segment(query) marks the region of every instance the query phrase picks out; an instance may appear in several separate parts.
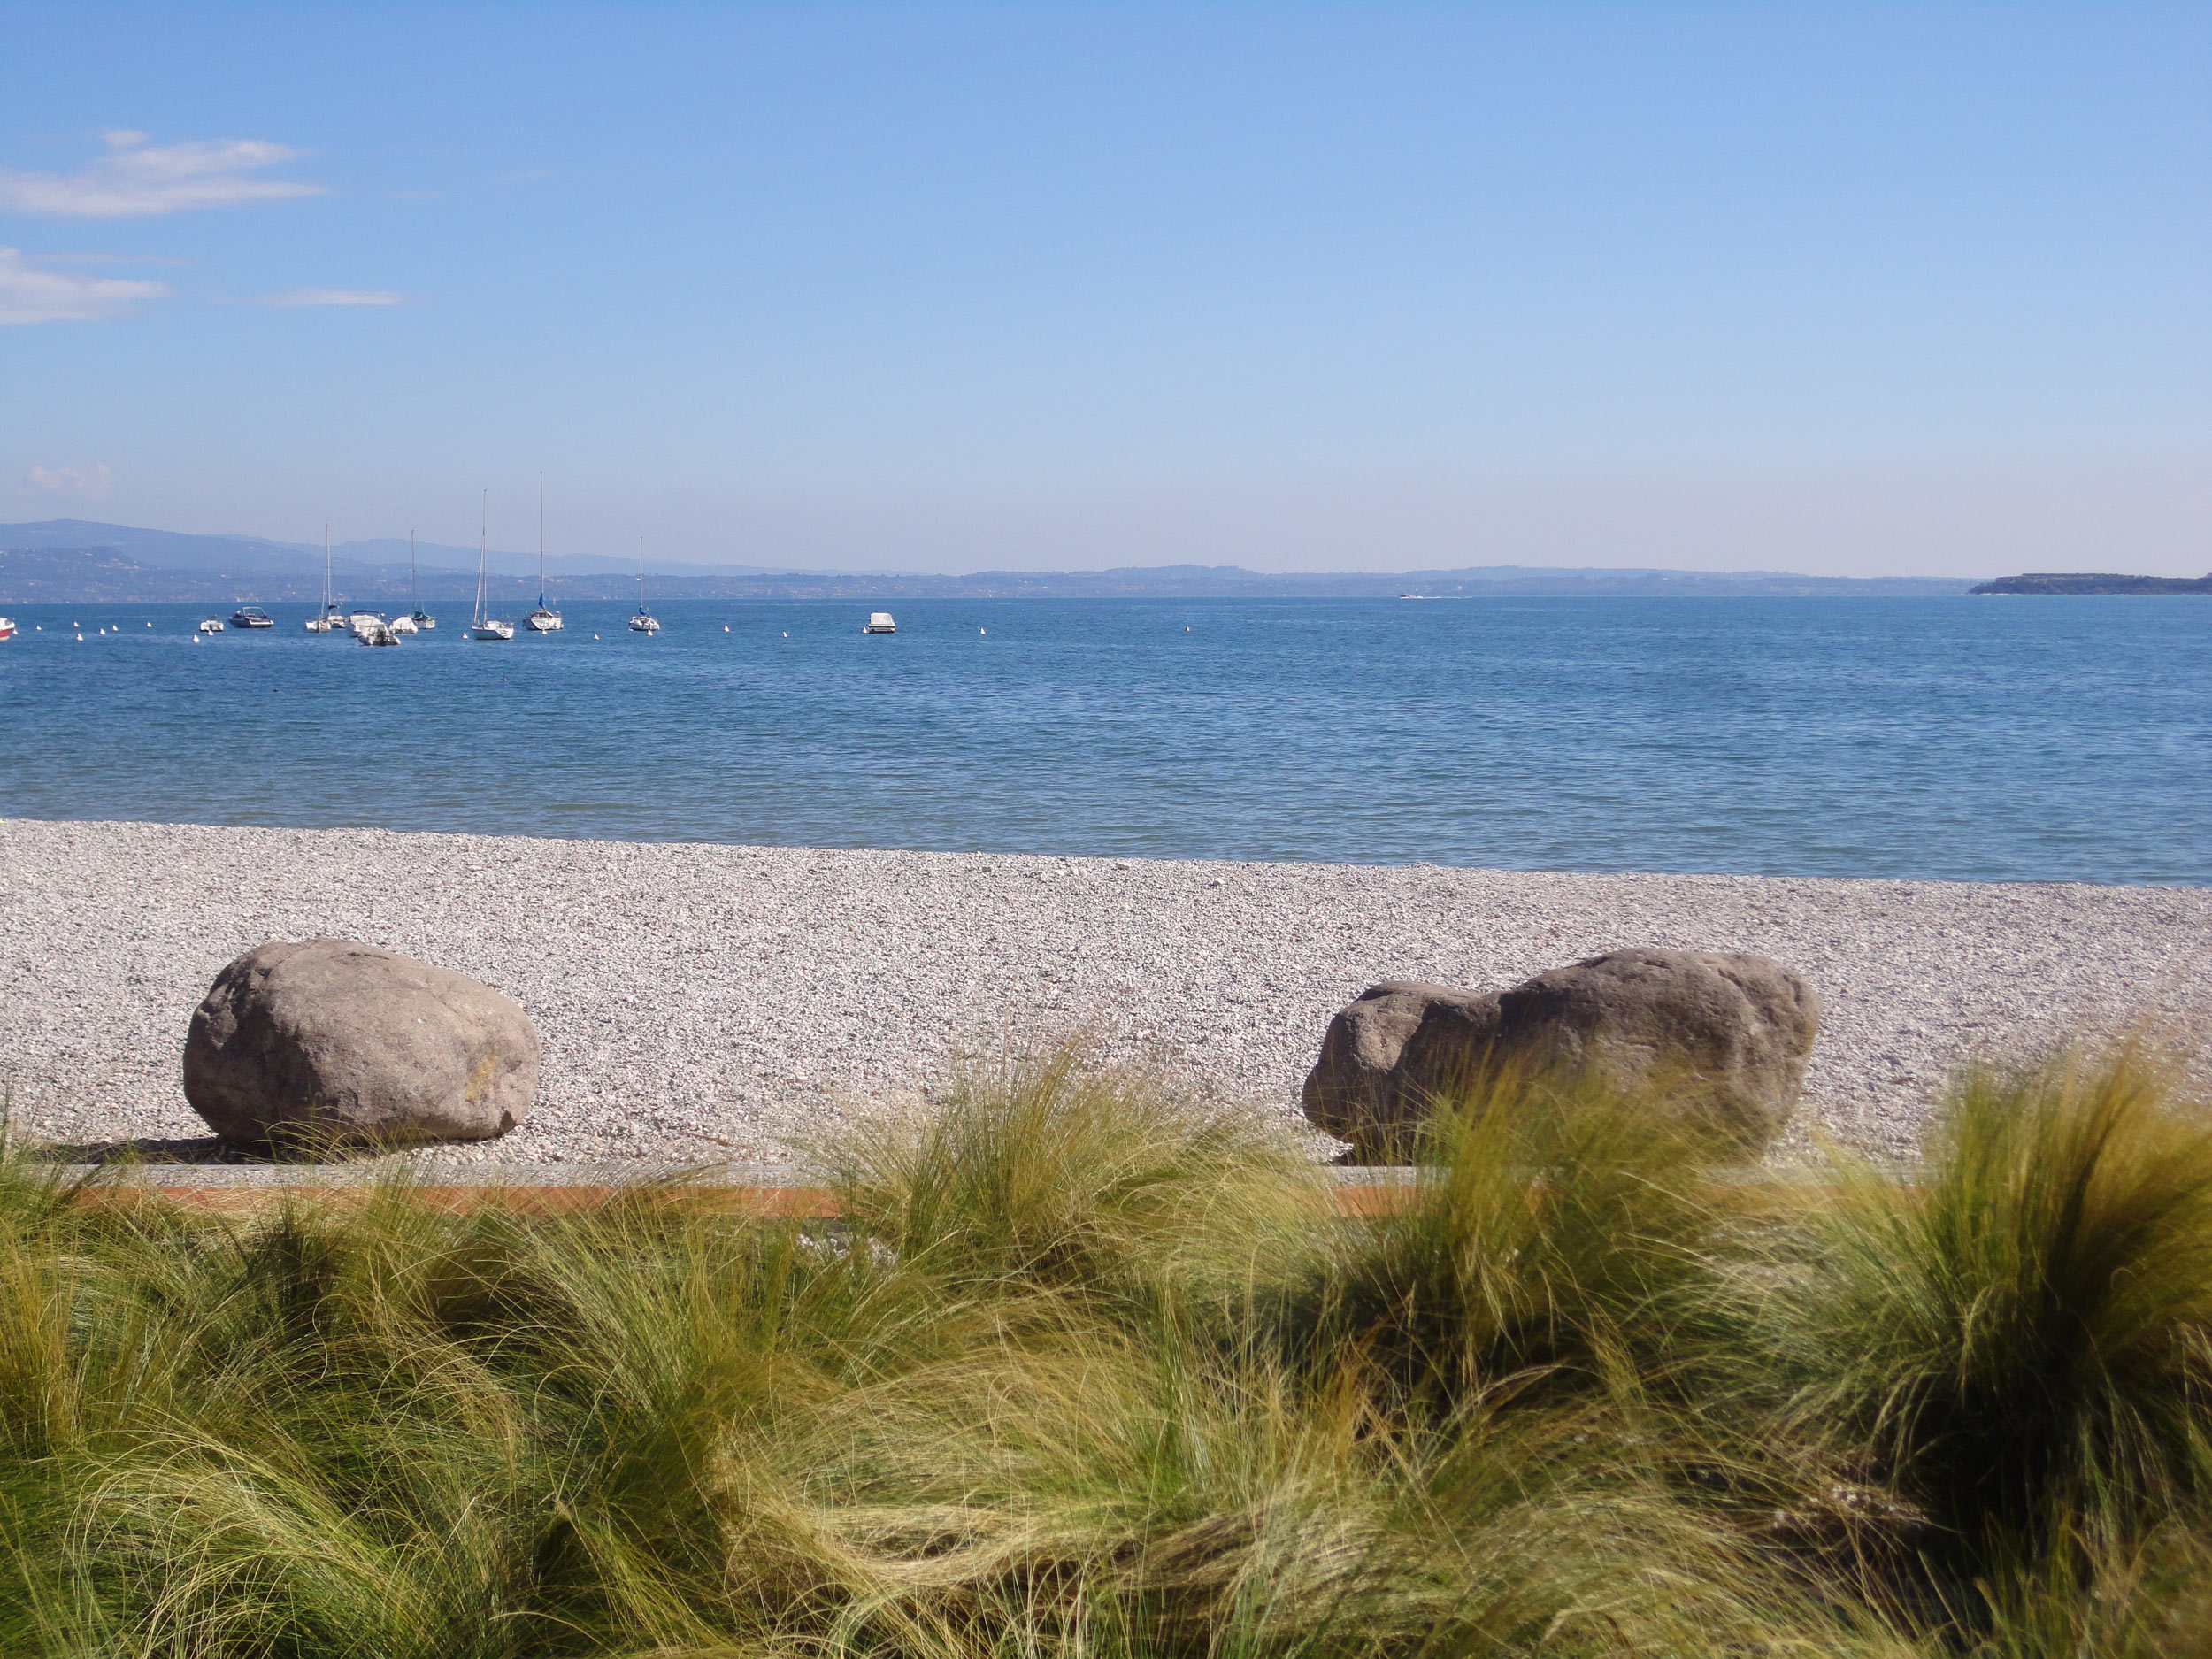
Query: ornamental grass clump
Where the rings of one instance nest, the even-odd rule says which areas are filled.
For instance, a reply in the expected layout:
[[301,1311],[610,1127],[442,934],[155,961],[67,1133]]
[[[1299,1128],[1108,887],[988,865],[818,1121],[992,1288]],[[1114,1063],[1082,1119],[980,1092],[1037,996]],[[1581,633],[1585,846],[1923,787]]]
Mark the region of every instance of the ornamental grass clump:
[[1398,1210],[1340,1236],[1317,1295],[1317,1328],[1369,1354],[1402,1390],[1440,1406],[1495,1391],[1510,1379],[1515,1392],[1593,1386],[1606,1378],[1652,1382],[1689,1356],[1683,1342],[1715,1310],[1713,1253],[1729,1222],[1724,1189],[1713,1186],[1714,1167],[1730,1158],[1726,1140],[1707,1124],[1665,1110],[1663,1095],[1624,1094],[1590,1074],[1506,1066],[1477,1073],[1440,1103],[1427,1124],[1411,1200]]
[[2212,1488],[2212,1117],[2177,1086],[2176,1071],[2139,1041],[2074,1047],[2038,1065],[1972,1068],[1955,1081],[1918,1178],[1903,1180],[1848,1158],[1837,1161],[1833,1195],[1809,1216],[1812,1283],[1775,1308],[1786,1363],[1802,1379],[1788,1417],[1797,1432],[1838,1447],[1922,1506],[1963,1569],[2050,1548],[2109,1563],[2177,1516],[2200,1516]]
[[1171,1283],[1216,1294],[1278,1274],[1311,1255],[1325,1220],[1326,1191],[1314,1168],[1279,1125],[1247,1113],[1206,1109],[1142,1071],[1099,1066],[1091,1044],[1075,1038],[1045,1048],[963,1061],[940,1107],[926,1118],[866,1118],[820,1151],[849,1225],[896,1259],[972,1292],[991,1282],[1024,1292],[1046,1287],[1107,1292]]

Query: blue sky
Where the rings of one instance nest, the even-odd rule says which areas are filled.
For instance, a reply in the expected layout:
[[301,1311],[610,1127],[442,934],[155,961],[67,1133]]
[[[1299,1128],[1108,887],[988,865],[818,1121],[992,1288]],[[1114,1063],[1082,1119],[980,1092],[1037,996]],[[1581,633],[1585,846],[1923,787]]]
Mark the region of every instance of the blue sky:
[[1275,569],[1400,569],[1503,562],[1947,574],[2055,567],[2202,573],[2212,543],[2212,6],[1194,5],[50,6],[17,3],[0,58],[0,519],[74,517],[305,540],[406,534],[465,544],[488,486],[495,543],[527,544],[542,467],[556,552],[619,551],[642,532],[657,558],[944,570],[1202,562]]

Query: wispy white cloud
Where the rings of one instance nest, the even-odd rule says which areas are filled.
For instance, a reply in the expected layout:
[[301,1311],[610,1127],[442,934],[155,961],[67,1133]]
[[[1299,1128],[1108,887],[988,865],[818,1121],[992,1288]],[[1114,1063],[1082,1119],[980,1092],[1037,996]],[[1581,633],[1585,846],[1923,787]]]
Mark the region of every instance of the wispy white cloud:
[[110,494],[112,483],[111,471],[106,464],[102,463],[85,468],[65,466],[51,468],[35,464],[25,477],[23,488],[28,493],[55,495],[96,501],[104,499]]
[[75,265],[186,266],[196,263],[190,257],[176,255],[65,250],[38,253],[27,257],[44,265]]
[[319,195],[323,186],[250,176],[303,153],[283,145],[260,141],[196,141],[165,146],[147,146],[144,133],[116,129],[104,134],[109,151],[73,174],[21,173],[0,169],[0,210],[31,214],[88,218],[144,216]]
[[322,306],[353,307],[388,307],[405,303],[405,296],[395,290],[361,290],[308,288],[293,290],[265,297],[261,303],[266,305],[285,308]]
[[25,257],[19,249],[0,247],[0,326],[102,319],[123,312],[139,302],[165,297],[171,290],[165,285],[153,282],[90,277],[47,267]]

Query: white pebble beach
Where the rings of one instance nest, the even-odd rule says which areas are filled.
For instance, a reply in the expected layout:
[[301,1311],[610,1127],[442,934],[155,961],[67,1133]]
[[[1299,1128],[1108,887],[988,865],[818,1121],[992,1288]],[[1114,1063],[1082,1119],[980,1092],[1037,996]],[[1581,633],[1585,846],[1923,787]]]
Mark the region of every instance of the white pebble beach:
[[224,964],[262,941],[334,936],[370,942],[496,985],[527,1010],[542,1039],[542,1079],[536,1110],[511,1135],[457,1155],[489,1164],[785,1163],[848,1108],[914,1105],[941,1084],[949,1057],[1087,1027],[1114,1056],[1156,1065],[1210,1099],[1298,1118],[1298,1091],[1331,1014],[1371,982],[1395,978],[1492,987],[1612,949],[1635,945],[1760,952],[1808,977],[1825,1006],[1797,1124],[1777,1156],[1802,1150],[1815,1125],[1883,1155],[1909,1155],[1945,1072],[1963,1057],[2024,1054],[2077,1028],[2145,1015],[2196,1023],[2212,1005],[2212,890],[2187,888],[1513,872],[1431,866],[1214,863],[106,823],[4,820],[0,831],[0,1071],[18,1137],[88,1149],[132,1141],[187,1154],[208,1133],[182,1095],[179,1064],[189,1016]]

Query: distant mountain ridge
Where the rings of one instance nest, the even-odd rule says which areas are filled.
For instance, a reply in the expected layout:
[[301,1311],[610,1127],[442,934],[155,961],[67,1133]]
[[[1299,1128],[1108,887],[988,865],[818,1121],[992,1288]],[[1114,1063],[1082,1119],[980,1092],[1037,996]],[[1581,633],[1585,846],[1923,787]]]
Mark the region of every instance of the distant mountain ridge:
[[[957,576],[897,572],[806,572],[764,566],[649,564],[649,592],[660,598],[797,599],[1059,597],[1457,597],[1506,595],[1950,595],[1968,592],[1971,579],[1818,577],[1777,572],[1712,572],[1663,570],[1500,566],[1402,572],[1267,573],[1231,566],[1171,565],[1072,572],[992,571]],[[247,536],[207,536],[72,520],[0,526],[0,600],[13,603],[111,601],[292,602],[321,597],[322,549]],[[410,590],[405,541],[386,539],[344,543],[333,549],[334,582],[341,600],[389,605]],[[557,599],[621,599],[635,593],[634,567],[595,555],[547,558],[548,583]],[[421,596],[448,603],[473,595],[476,551],[424,542],[418,549]],[[535,579],[536,555],[506,550],[490,557],[506,603],[518,596],[518,579]]]

